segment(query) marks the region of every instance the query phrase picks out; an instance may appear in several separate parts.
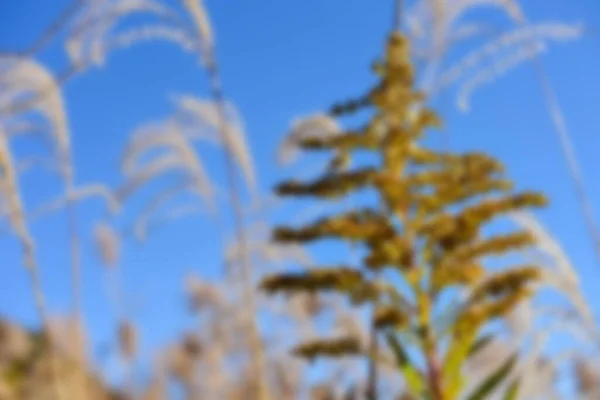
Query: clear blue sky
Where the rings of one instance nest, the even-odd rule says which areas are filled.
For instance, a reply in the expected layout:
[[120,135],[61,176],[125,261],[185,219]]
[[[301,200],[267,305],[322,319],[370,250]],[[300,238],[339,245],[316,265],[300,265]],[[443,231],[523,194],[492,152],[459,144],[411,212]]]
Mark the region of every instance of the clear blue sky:
[[[334,101],[360,93],[372,79],[368,66],[381,53],[383,40],[391,22],[391,1],[341,0],[268,1],[206,0],[213,21],[225,90],[243,114],[262,189],[267,190],[284,174],[276,166],[275,151],[292,118],[326,108]],[[487,150],[503,160],[519,186],[541,189],[551,197],[551,207],[540,215],[561,242],[579,270],[587,297],[596,304],[600,301],[600,266],[595,259],[570,182],[569,177],[531,66],[525,65],[476,95],[471,114],[459,114],[448,96],[438,101],[453,148]],[[129,133],[140,123],[163,117],[170,111],[168,97],[172,93],[207,93],[206,77],[191,58],[167,44],[149,44],[113,54],[105,68],[94,70],[68,83],[64,92],[69,112],[78,182],[119,182],[119,158]],[[125,284],[137,301],[136,318],[152,330],[142,332],[142,343],[149,347],[167,340],[184,325],[181,290],[183,275],[189,270],[209,271],[218,268],[218,245],[213,225],[203,218],[175,222],[152,237],[144,248],[127,245],[123,261]],[[554,46],[543,61],[563,106],[587,180],[589,193],[596,208],[600,210],[600,137],[599,132],[600,94],[600,3],[596,0],[522,1],[531,21],[585,21],[592,33],[574,44]],[[58,213],[34,225],[44,282],[53,311],[69,309],[68,251],[63,213]],[[0,0],[0,50],[18,50],[33,42],[46,25],[68,4],[66,0]],[[91,246],[90,223],[101,215],[102,205],[92,202],[81,206],[84,253],[84,288],[86,317],[94,344],[109,339],[112,319],[102,292],[102,273]],[[13,238],[0,236],[0,314],[33,324],[36,319],[26,276],[19,262],[18,246]],[[26,203],[35,204],[50,194],[57,194],[60,186],[45,173],[36,171],[24,177]],[[40,57],[58,71],[64,63],[63,49],[56,42]],[[216,182],[222,182],[222,157],[208,151],[205,158],[209,170]]]

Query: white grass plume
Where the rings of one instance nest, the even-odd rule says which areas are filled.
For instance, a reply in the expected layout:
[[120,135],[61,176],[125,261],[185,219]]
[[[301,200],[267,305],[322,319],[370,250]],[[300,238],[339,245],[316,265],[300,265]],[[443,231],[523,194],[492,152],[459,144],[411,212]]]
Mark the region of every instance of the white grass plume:
[[[179,123],[170,118],[162,122],[145,125],[136,130],[125,150],[122,160],[122,170],[126,180],[116,191],[115,195],[120,204],[125,202],[143,186],[151,181],[167,174],[175,179],[175,183],[153,194],[149,200],[142,206],[142,210],[136,217],[132,224],[132,232],[137,239],[141,241],[145,240],[150,230],[171,220],[178,216],[189,215],[185,213],[176,213],[169,210],[162,215],[157,214],[171,201],[184,194],[191,194],[210,210],[213,206],[215,191],[212,183],[206,172],[200,156],[196,153],[190,138],[183,130]],[[207,212],[199,206],[192,204],[195,214]]]
[[[28,227],[23,204],[19,190],[14,164],[6,136],[0,125],[0,195],[1,203],[6,209],[9,223],[21,243],[23,254],[23,263],[27,270],[38,315],[42,323],[45,335],[50,336],[50,322],[36,258],[34,241]],[[51,379],[54,396],[59,399],[63,398],[64,389],[58,375],[58,368],[56,355],[54,350],[50,348],[49,355],[50,380]]]
[[518,224],[532,233],[535,237],[537,241],[537,247],[540,253],[539,263],[543,266],[543,278],[545,283],[555,288],[568,299],[582,322],[585,329],[588,329],[592,339],[599,337],[594,316],[589,304],[584,297],[583,292],[579,283],[579,277],[575,268],[566,254],[562,249],[559,244],[547,230],[531,214],[525,213],[515,213],[512,217]]
[[96,1],[87,1],[75,19],[66,42],[66,50],[72,62],[79,66],[92,65],[101,66],[105,61],[107,51],[110,47],[106,44],[111,41],[111,30],[128,16],[139,14],[146,14],[158,17],[166,17],[170,15],[170,11],[159,2],[152,0],[100,0]]
[[212,63],[212,49],[214,42],[211,24],[202,0],[183,0],[184,5],[188,12],[197,33],[198,42],[202,45],[204,58],[206,63]]
[[168,204],[172,200],[182,193],[189,192],[201,196],[202,194],[197,191],[195,182],[187,180],[175,184],[165,189],[158,193],[144,205],[142,209],[135,219],[131,230],[137,240],[141,242],[145,241],[151,231],[158,226],[163,225],[167,222],[185,216],[201,214],[206,214],[206,208],[202,207],[195,203],[176,207],[171,207],[165,211],[162,215],[158,214],[160,210]]
[[[72,177],[70,133],[67,116],[61,89],[50,71],[40,64],[33,60],[16,57],[0,57],[0,86],[3,90],[0,94],[0,119],[8,128],[13,123],[23,122],[24,118],[29,117],[33,114],[41,115],[46,121],[49,127],[60,171],[66,182],[70,182]],[[27,100],[27,107],[22,110],[14,111],[15,104],[21,104]]]
[[158,24],[156,25],[146,25],[122,32],[116,33],[107,41],[106,45],[107,51],[111,51],[115,50],[128,48],[140,43],[160,40],[175,43],[184,51],[189,52],[193,52],[197,51],[197,44],[193,39],[189,37],[188,32],[183,29],[176,27],[171,27]]
[[[117,189],[115,196],[119,202],[125,201],[147,183],[165,174],[177,173],[177,181],[156,194],[143,206],[143,210],[134,221],[132,229],[135,236],[140,240],[144,240],[150,228],[173,218],[176,213],[168,213],[157,218],[158,211],[181,194],[186,193],[194,194],[211,208],[214,204],[215,190],[213,183],[206,172],[199,153],[195,149],[195,142],[231,146],[230,150],[244,175],[248,186],[253,191],[256,187],[256,180],[253,162],[246,141],[243,125],[237,112],[231,103],[227,107],[227,143],[222,143],[222,137],[219,133],[219,121],[218,110],[213,102],[187,95],[173,96],[175,110],[172,115],[161,121],[144,125],[137,129],[125,149],[121,164],[121,169],[126,178],[124,184]],[[188,205],[187,210],[196,213],[203,211],[198,207]]]
[[546,46],[537,42],[535,46],[525,46],[518,50],[511,53],[508,57],[497,62],[490,67],[479,71],[472,77],[467,80],[460,88],[457,98],[457,106],[461,111],[466,112],[470,110],[470,100],[474,93],[482,87],[493,82],[525,62],[534,58],[543,53],[547,50]]
[[[127,147],[122,162],[122,168],[126,178],[126,183],[117,190],[117,198],[122,201],[128,198],[142,185],[162,174],[172,171],[178,171],[195,183],[195,188],[200,196],[205,200],[210,201],[213,191],[211,184],[203,165],[191,146],[191,144],[180,132],[177,125],[170,123],[160,125],[152,125],[150,129],[143,127],[134,134],[133,139]],[[165,152],[149,162],[142,162],[143,155],[158,150]]]
[[280,163],[284,164],[288,164],[294,161],[297,155],[298,149],[298,143],[303,139],[314,137],[326,137],[341,134],[341,129],[336,120],[324,114],[315,114],[303,118],[299,118],[293,121],[290,131],[286,135],[278,151],[278,158]]
[[[180,13],[175,9],[155,0],[99,0],[97,1],[88,1],[73,23],[66,45],[67,52],[72,61],[79,67],[91,65],[103,66],[109,52],[153,40],[160,40],[174,43],[180,46],[183,50],[197,54],[201,61],[208,64],[211,60],[213,41],[212,29],[203,4],[201,0],[183,0],[184,13]],[[123,30],[119,29],[123,21],[134,15],[144,15],[153,17],[155,22],[142,24]]]
[[24,265],[29,269],[35,268],[34,241],[30,233],[27,223],[23,204],[19,190],[18,183],[11,153],[4,133],[0,128],[0,195],[10,225],[20,242],[23,250],[23,255]]
[[58,198],[47,202],[32,211],[29,216],[30,219],[35,220],[68,207],[69,203],[76,203],[90,199],[100,199],[106,205],[108,210],[112,213],[116,213],[119,209],[120,205],[117,199],[109,188],[103,184],[99,183],[89,184],[80,187],[70,188],[65,195]]
[[465,76],[476,74],[482,69],[491,68],[496,64],[507,62],[503,60],[513,56],[513,52],[520,53],[526,47],[531,47],[532,52],[541,46],[547,45],[551,42],[567,42],[580,39],[584,32],[584,27],[580,24],[568,24],[557,22],[546,22],[522,28],[518,28],[499,35],[482,46],[471,51],[445,70],[437,80],[433,92],[439,91],[457,82]]
[[120,240],[115,230],[109,225],[105,223],[98,223],[94,228],[94,240],[97,253],[104,264],[108,266],[113,267],[117,264],[120,257]]
[[223,146],[231,146],[229,150],[240,167],[246,179],[247,184],[251,189],[255,189],[256,183],[256,179],[253,162],[246,138],[244,127],[240,116],[233,104],[229,103],[226,104],[226,114],[227,122],[225,133],[227,137],[224,144],[219,135],[220,123],[218,107],[214,102],[202,99],[189,95],[178,95],[173,98],[177,108],[176,117],[181,125],[189,135],[194,139],[199,132],[202,139],[208,136],[209,140],[219,142]]
[[467,12],[473,9],[485,7],[497,8],[515,22],[523,14],[517,1],[511,0],[418,0],[406,13],[406,17],[409,33],[413,38],[416,45],[423,53],[438,57],[447,51],[449,38],[455,38],[455,33],[460,27],[459,23]]
[[[429,95],[434,95],[463,78],[468,79],[482,70],[493,68],[495,64],[501,65],[507,63],[506,59],[517,53],[523,53],[523,47],[539,42],[544,46],[557,41],[569,41],[578,39],[585,33],[581,24],[570,24],[559,22],[547,22],[522,25],[524,14],[517,0],[420,0],[408,11],[406,17],[409,34],[413,39],[414,53],[424,61],[424,77],[420,85]],[[484,24],[469,19],[467,14],[473,10],[492,6],[506,15],[514,28],[506,29],[492,29]],[[452,66],[446,68],[445,59],[454,46],[464,40],[479,37],[485,38],[484,44],[466,55],[457,57],[459,61]],[[516,57],[512,57],[512,64],[524,63],[528,58],[523,56],[518,62]],[[476,78],[477,81],[489,83],[490,79]]]

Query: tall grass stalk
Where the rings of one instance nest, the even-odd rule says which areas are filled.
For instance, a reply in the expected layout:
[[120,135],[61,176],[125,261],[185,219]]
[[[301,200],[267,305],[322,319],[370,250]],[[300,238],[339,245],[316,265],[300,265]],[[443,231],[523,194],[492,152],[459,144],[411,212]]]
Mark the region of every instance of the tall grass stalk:
[[241,278],[243,282],[243,295],[244,301],[247,306],[247,316],[246,321],[250,342],[250,350],[253,367],[253,371],[256,375],[256,396],[258,400],[270,400],[266,378],[264,351],[257,320],[257,304],[253,282],[252,267],[248,249],[248,243],[244,225],[244,220],[239,188],[236,177],[236,171],[234,161],[235,155],[233,139],[228,133],[229,125],[227,119],[227,102],[223,91],[218,64],[215,55],[215,49],[207,14],[200,0],[184,0],[184,3],[196,25],[200,39],[203,39],[204,44],[203,48],[205,65],[209,78],[212,98],[217,108],[218,118],[217,130],[224,147],[224,156],[230,199],[233,213],[234,227],[241,254]]
[[42,324],[43,335],[46,342],[52,389],[57,400],[65,400],[64,393],[60,380],[58,360],[50,329],[49,317],[39,274],[39,269],[35,254],[34,243],[28,228],[16,177],[13,161],[4,130],[0,130],[0,195],[5,197],[9,222],[20,241],[23,248],[23,258],[25,267],[28,273],[31,289],[33,294],[35,307]]
[[86,372],[87,368],[87,358],[85,344],[82,339],[85,333],[85,327],[83,317],[82,282],[81,248],[78,227],[78,220],[76,206],[76,202],[71,197],[72,182],[67,183],[67,198],[66,202],[67,226],[69,241],[71,265],[72,305],[72,312],[77,331],[76,334],[76,361],[77,365],[78,381],[80,385],[78,393],[79,398],[83,400],[88,399],[88,393]]
[[600,231],[596,223],[593,207],[588,195],[585,182],[580,164],[573,145],[570,132],[567,126],[566,120],[556,94],[551,84],[548,76],[539,57],[535,55],[533,60],[536,76],[542,90],[545,103],[567,165],[572,182],[577,200],[580,205],[586,227],[590,236],[595,254],[599,263],[600,261]]
[[248,329],[250,337],[252,357],[255,371],[257,375],[257,399],[262,400],[268,400],[269,396],[266,382],[265,365],[263,347],[257,322],[256,303],[252,275],[252,268],[248,252],[248,244],[245,231],[239,189],[236,177],[232,151],[232,145],[227,131],[228,127],[226,112],[226,105],[217,64],[212,53],[207,66],[211,87],[211,95],[218,108],[219,118],[219,133],[225,148],[225,161],[227,172],[227,177],[233,213],[236,235],[240,246],[242,266],[241,276],[244,283],[244,297],[248,310]]

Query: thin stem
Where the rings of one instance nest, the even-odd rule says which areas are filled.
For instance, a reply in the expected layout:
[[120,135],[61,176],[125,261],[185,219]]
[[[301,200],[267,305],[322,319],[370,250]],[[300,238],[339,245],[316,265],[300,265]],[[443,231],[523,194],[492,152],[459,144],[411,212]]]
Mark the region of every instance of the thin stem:
[[566,123],[564,115],[560,106],[556,95],[550,84],[549,79],[540,60],[536,56],[534,63],[537,78],[543,91],[545,101],[563,152],[571,178],[575,193],[583,214],[586,227],[591,238],[594,250],[598,261],[600,261],[600,231],[596,223],[592,205],[587,194],[583,175]]
[[82,288],[81,265],[81,255],[78,231],[76,204],[70,199],[67,202],[67,220],[69,240],[71,264],[72,286],[72,312],[78,323],[82,323]]
[[[585,224],[592,241],[593,248],[597,257],[597,261],[600,261],[600,231],[595,221],[592,204],[588,196],[583,176],[582,169],[577,158],[563,111],[559,104],[557,96],[550,83],[550,81],[539,56],[536,52],[533,52],[533,62],[537,78],[543,92],[543,96],[551,118],[562,151],[565,158],[577,199],[580,205],[583,215]],[[520,16],[519,21],[522,27],[526,27],[528,22],[525,16]]]
[[258,378],[257,389],[257,399],[262,400],[268,400],[269,396],[266,384],[266,375],[264,369],[264,358],[260,336],[256,320],[256,302],[254,296],[250,261],[248,251],[248,245],[245,232],[240,198],[233,160],[231,140],[227,132],[227,126],[226,105],[216,61],[211,53],[207,67],[211,86],[212,97],[218,109],[219,119],[219,134],[225,148],[225,160],[231,205],[232,203],[235,229],[237,238],[240,248],[242,263],[242,278],[244,285],[244,298],[249,310],[248,326],[250,337],[252,358]]
[[69,6],[68,5],[54,22],[50,24],[38,39],[25,51],[25,55],[30,56],[35,54],[41,50],[51,41],[55,38],[62,29],[64,27],[68,24],[71,19],[79,10],[84,5],[84,1],[80,0],[74,0]]
[[378,341],[376,327],[373,320],[371,324],[370,335],[369,353],[368,366],[368,374],[367,389],[366,396],[367,400],[378,400],[377,382],[378,384]]
[[394,19],[393,30],[400,31],[402,27],[402,23],[403,11],[404,4],[403,0],[394,0],[395,2]]
[[107,279],[106,283],[108,295],[112,304],[114,314],[117,322],[125,320],[125,306],[122,294],[118,267],[115,265],[107,266],[108,270]]
[[64,9],[59,15],[39,36],[31,45],[24,50],[20,51],[4,51],[0,52],[1,55],[29,57],[33,56],[45,48],[60,32],[72,19],[84,4],[84,1],[80,0],[75,0]]
[[130,399],[134,400],[136,397],[136,390],[135,367],[135,357],[131,357],[127,362],[127,384],[126,382],[127,389],[126,389]]
[[[207,357],[210,364],[213,369],[210,374],[210,386],[212,390],[211,392],[218,398],[225,398],[225,389],[227,388],[226,381],[223,376],[225,369],[223,363],[224,358],[223,351],[223,345],[219,342],[220,338],[213,336],[212,341],[213,345],[211,345]],[[216,317],[212,324],[218,324],[219,322]]]
[[442,384],[442,376],[440,364],[437,353],[437,340],[433,331],[433,318],[431,306],[435,300],[436,295],[431,286],[430,281],[426,284],[429,286],[426,290],[419,288],[417,297],[421,300],[419,305],[422,309],[420,317],[420,322],[423,329],[423,336],[422,343],[427,365],[427,376],[429,384],[430,393],[433,400],[444,400],[444,394]]
[[76,203],[68,198],[67,203],[67,220],[70,248],[71,264],[72,286],[72,313],[76,326],[76,349],[79,379],[81,385],[79,397],[83,399],[87,398],[87,380],[85,371],[86,369],[86,351],[83,339],[85,330],[84,328],[82,298],[81,258],[81,251],[79,239],[77,218]]
[[59,363],[57,355],[57,350],[54,345],[51,333],[49,319],[44,298],[37,266],[34,262],[32,265],[28,265],[27,267],[34,297],[35,306],[38,314],[42,322],[43,335],[48,351],[48,360],[50,364],[50,378],[55,400],[62,400],[66,399],[59,375]]
[[[107,265],[106,288],[110,303],[112,303],[113,311],[118,327],[123,326],[127,323],[127,317],[125,311],[126,307],[121,284],[120,270],[117,263],[111,265]],[[125,387],[130,399],[135,399],[136,390],[135,371],[135,355],[132,355],[126,358]]]
[[430,350],[427,355],[427,361],[428,375],[429,385],[431,393],[433,400],[443,400],[444,396],[441,383],[441,373],[440,368],[439,361],[433,350]]

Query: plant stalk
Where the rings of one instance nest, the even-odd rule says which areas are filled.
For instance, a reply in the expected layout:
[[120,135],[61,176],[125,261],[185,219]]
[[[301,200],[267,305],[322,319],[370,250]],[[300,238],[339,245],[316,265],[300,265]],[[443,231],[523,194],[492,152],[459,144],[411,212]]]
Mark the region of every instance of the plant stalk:
[[83,339],[85,330],[84,328],[82,298],[81,255],[81,250],[79,238],[76,204],[70,197],[71,189],[70,184],[67,190],[67,203],[66,208],[71,264],[72,290],[72,313],[77,330],[76,335],[76,354],[77,372],[80,384],[78,396],[83,400],[87,398],[86,358],[86,351]]
[[377,330],[375,326],[374,322],[372,322],[370,332],[369,356],[368,363],[368,376],[366,396],[367,400],[378,400],[378,395],[377,387],[378,379],[378,345]]
[[219,120],[219,133],[225,148],[225,160],[230,197],[233,210],[234,223],[237,239],[239,245],[242,265],[242,278],[244,286],[243,293],[244,301],[248,307],[249,316],[247,320],[251,346],[251,355],[257,376],[257,400],[270,400],[267,388],[263,347],[256,319],[256,303],[252,281],[252,269],[248,252],[248,245],[243,222],[242,208],[233,160],[231,140],[227,132],[228,127],[227,123],[226,106],[219,73],[216,61],[211,53],[207,67],[211,88],[212,96],[218,110]]
[[50,378],[55,400],[66,400],[64,389],[60,381],[59,368],[59,363],[57,355],[57,350],[54,345],[50,327],[49,319],[41,285],[38,268],[34,260],[27,268],[34,296],[35,307],[42,322],[43,336],[48,352],[48,358],[50,369]]

